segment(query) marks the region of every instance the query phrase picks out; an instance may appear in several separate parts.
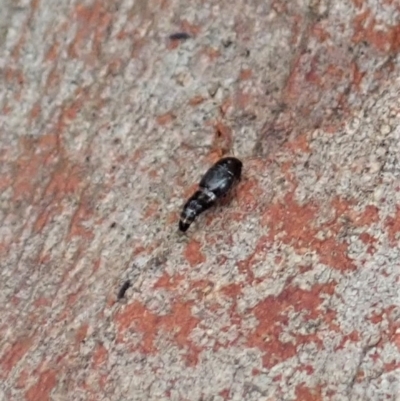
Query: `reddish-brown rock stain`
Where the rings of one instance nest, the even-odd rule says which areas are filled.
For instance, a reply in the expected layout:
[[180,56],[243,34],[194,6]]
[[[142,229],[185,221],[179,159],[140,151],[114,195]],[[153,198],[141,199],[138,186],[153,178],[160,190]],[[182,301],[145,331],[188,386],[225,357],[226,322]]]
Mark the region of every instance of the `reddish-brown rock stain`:
[[14,343],[2,356],[0,360],[1,371],[0,373],[3,378],[7,377],[8,375],[15,366],[25,355],[29,350],[33,342],[32,338],[21,338]]
[[217,394],[221,397],[226,401],[229,400],[230,394],[230,389],[225,389],[221,391]]
[[296,395],[296,401],[321,401],[323,400],[321,388],[322,387],[312,388],[307,387],[303,384],[301,384],[297,386],[295,391]]
[[[77,27],[75,36],[68,49],[68,54],[70,58],[80,58],[92,66],[98,58],[99,60],[101,44],[107,34],[107,30],[112,21],[112,14],[108,12],[104,7],[103,1],[97,0],[89,7],[79,4],[74,9],[72,17],[71,18],[77,22]],[[91,47],[86,57],[82,57],[85,50],[85,46],[89,43],[92,38]]]
[[383,371],[387,373],[392,371],[397,370],[400,368],[400,362],[394,360],[388,363],[385,363],[383,367]]
[[185,278],[184,275],[178,275],[170,276],[168,273],[164,272],[163,274],[157,281],[152,288],[156,289],[160,288],[164,289],[168,291],[175,291],[178,286]]
[[54,41],[48,48],[44,58],[44,61],[50,62],[54,62],[58,57],[60,45],[59,44],[57,41]]
[[124,333],[127,329],[132,328],[144,335],[141,345],[141,350],[145,353],[154,353],[153,342],[159,326],[160,317],[150,312],[140,302],[134,302],[131,304],[127,305],[124,309],[119,311],[115,317],[116,323],[118,327],[119,341],[123,341]]
[[396,211],[394,217],[388,217],[385,222],[386,229],[391,245],[396,245],[398,241],[397,236],[397,235],[400,231],[400,206],[396,206]]
[[203,96],[199,95],[196,96],[195,96],[189,100],[189,105],[194,106],[196,106],[204,102],[205,100],[206,99]]
[[352,65],[352,84],[354,88],[358,91],[360,90],[360,86],[363,79],[366,74],[366,71],[362,72],[356,62],[353,62]]
[[146,209],[145,209],[143,217],[145,220],[155,216],[158,211],[160,207],[160,202],[158,201],[150,201],[147,205]]
[[171,112],[166,112],[168,113],[165,113],[156,117],[156,123],[162,126],[169,124],[176,118],[175,114]]
[[16,388],[21,389],[25,388],[29,382],[32,377],[31,371],[28,369],[23,369],[19,375],[16,382]]
[[57,372],[54,370],[47,370],[40,374],[39,379],[36,384],[29,388],[25,395],[27,401],[46,401],[50,400],[50,394],[52,390],[55,386],[57,381]]
[[248,212],[253,212],[257,208],[260,203],[260,199],[262,199],[263,192],[259,185],[258,181],[254,177],[248,178],[243,180],[238,186],[234,192],[236,196],[238,204],[241,210]]
[[242,284],[232,283],[228,285],[221,288],[220,291],[223,294],[229,298],[235,299],[236,298],[242,293]]
[[[298,345],[312,341],[322,347],[321,339],[315,334],[303,335],[292,333],[296,339],[294,343],[284,343],[279,340],[280,335],[289,322],[289,318],[288,313],[292,310],[305,313],[305,318],[309,320],[316,319],[321,316],[320,306],[323,300],[322,295],[332,295],[336,286],[335,282],[324,284],[316,284],[308,291],[290,285],[283,290],[277,297],[271,296],[266,298],[250,310],[258,320],[258,325],[255,330],[246,336],[247,345],[251,347],[255,347],[264,352],[263,359],[263,366],[270,367],[296,355]],[[323,318],[330,320],[333,316]]]
[[254,274],[252,269],[255,264],[261,260],[264,260],[264,256],[272,244],[268,236],[262,236],[258,240],[253,252],[245,259],[238,262],[238,268],[240,273],[247,275],[247,283],[251,284],[254,279]]
[[43,297],[38,297],[33,303],[33,304],[37,310],[38,309],[42,307],[46,307],[51,305],[51,299],[46,297],[41,296]]
[[249,80],[252,76],[252,70],[248,68],[246,69],[242,69],[240,72],[239,76],[239,80]]
[[352,224],[358,227],[368,226],[374,223],[375,223],[379,222],[380,218],[379,217],[379,210],[376,206],[372,205],[367,205],[364,210],[360,213],[354,212],[350,212],[349,214]]
[[201,243],[193,239],[191,240],[190,240],[186,247],[184,251],[184,256],[187,261],[190,265],[192,267],[193,267],[204,262],[205,262],[206,259],[204,255],[201,251]]
[[[74,97],[72,101],[65,102],[61,107],[60,113],[54,130],[59,137],[61,134],[67,127],[78,115],[81,111],[85,102],[89,99],[88,93],[86,89],[77,88],[74,94]],[[96,105],[100,108],[100,107],[102,101],[103,100],[99,99],[96,101],[100,102]]]
[[61,80],[61,75],[60,71],[55,67],[57,66],[53,66],[53,67],[48,75],[46,79],[45,88],[45,94],[49,94],[51,91],[51,89],[55,88],[60,84]]
[[358,9],[362,8],[363,3],[364,5],[365,0],[352,0],[352,1],[356,8],[360,8]]
[[358,43],[363,41],[368,43],[378,51],[385,53],[396,53],[400,48],[400,24],[392,26],[385,25],[383,28],[384,22],[380,21],[377,21],[370,8],[363,12],[355,16],[353,20],[354,29],[354,33],[352,38],[353,42]]
[[37,182],[44,166],[48,166],[52,159],[52,155],[56,152],[57,138],[54,134],[50,134],[48,135],[44,135],[37,139],[33,139],[28,137],[20,139],[21,152],[15,164],[16,171],[15,176],[16,177],[13,183],[13,200],[15,201],[31,199],[37,189]]
[[92,363],[93,369],[96,369],[103,365],[107,360],[108,358],[108,352],[104,345],[102,344],[98,344],[95,349],[92,358]]
[[217,157],[211,159],[209,154],[208,160],[209,159],[211,163],[215,163],[218,159],[224,155],[224,154],[229,153],[232,147],[232,131],[230,127],[220,121],[216,121],[214,124],[214,133],[213,140],[211,146],[211,153],[218,153]]
[[195,184],[188,185],[184,190],[182,197],[183,199],[182,206],[183,208],[183,202],[184,202],[195,193],[198,189],[198,183],[193,183]]
[[31,123],[37,119],[40,115],[41,111],[41,106],[39,102],[36,102],[32,108],[29,114],[29,123]]
[[307,375],[312,375],[315,371],[315,369],[310,365],[302,365],[299,369],[299,371],[303,371],[307,373]]
[[[269,206],[262,216],[262,224],[269,226],[269,240],[272,241],[278,239],[284,243],[292,246],[301,253],[307,248],[315,251],[319,254],[321,262],[329,266],[342,271],[355,269],[356,267],[353,262],[348,256],[348,243],[336,241],[336,237],[346,222],[339,219],[347,215],[352,223],[352,220],[361,224],[371,219],[375,219],[377,215],[373,208],[369,208],[360,215],[351,210],[351,206],[353,202],[337,198],[332,201],[332,206],[336,213],[333,219],[327,223],[321,226],[316,225],[319,209],[317,205],[312,203],[308,203],[304,205],[299,205],[294,199],[294,191],[285,195],[283,201],[275,203]],[[316,236],[319,230],[325,228],[331,230],[331,236],[325,239],[318,239]]]
[[311,243],[317,231],[316,229],[312,227],[312,222],[316,219],[318,210],[317,206],[312,204],[307,204],[303,206],[298,205],[294,198],[294,193],[288,193],[281,202],[277,202],[269,206],[261,218],[262,224],[269,227],[269,232],[268,236],[270,241],[272,241],[276,238],[282,238],[283,242],[287,244],[299,243],[301,241],[305,243]]
[[337,351],[338,350],[343,349],[348,342],[358,342],[360,339],[360,335],[358,331],[354,330],[352,332],[346,335],[344,335],[340,343],[336,348],[335,350]]
[[218,58],[221,56],[221,52],[217,49],[213,47],[209,46],[206,46],[200,51],[200,55],[205,55],[208,59],[210,63],[213,63]]
[[282,343],[279,339],[280,334],[282,331],[282,325],[287,319],[284,314],[285,308],[280,305],[276,297],[268,297],[256,305],[252,310],[253,313],[258,320],[258,325],[254,331],[247,336],[247,346],[257,348],[263,352],[263,366],[268,368],[273,366],[278,363],[292,357],[296,354],[296,346],[292,343]]
[[220,106],[220,112],[222,116],[225,116],[228,112],[229,111],[233,108],[233,99],[232,97],[228,97],[224,99],[224,100]]
[[325,42],[326,40],[331,38],[331,36],[329,32],[325,29],[322,23],[315,23],[311,28],[311,36],[315,37],[321,43]]
[[234,103],[235,109],[242,110],[250,110],[252,106],[255,102],[253,99],[253,96],[245,91],[240,90],[235,93],[234,99]]
[[177,49],[181,42],[180,40],[170,40],[167,45],[167,49],[172,50]]
[[200,280],[190,281],[190,288],[189,292],[194,293],[200,293],[200,294],[208,291],[209,288],[213,288],[214,287],[214,283],[211,281],[207,279],[204,279]]
[[361,233],[359,237],[362,242],[366,245],[368,245],[367,252],[369,255],[373,255],[376,251],[376,249],[375,245],[378,242],[376,238],[367,233]]
[[328,266],[342,271],[351,270],[357,269],[353,262],[348,255],[348,245],[343,242],[337,242],[334,238],[330,238],[325,240],[319,241],[315,241],[312,248],[317,251],[320,257],[320,262]]
[[294,152],[307,153],[311,153],[311,148],[310,150],[308,135],[306,134],[299,134],[296,138],[286,143],[285,146],[287,148]]
[[85,227],[85,222],[91,218],[93,214],[92,208],[90,204],[90,201],[85,198],[81,198],[80,202],[73,215],[71,221],[69,228],[68,238],[71,239],[74,237],[79,237],[90,240],[94,238],[94,232],[90,229]]
[[77,345],[79,346],[85,339],[86,338],[89,327],[89,325],[88,324],[84,324],[77,330],[76,334],[75,339]]
[[62,212],[62,199],[69,195],[76,195],[82,184],[80,169],[76,166],[71,165],[67,162],[60,162],[55,168],[44,191],[43,198],[47,200],[46,205],[42,208],[39,209],[39,213],[35,222],[34,227],[34,232],[40,232],[53,217]]
[[201,26],[196,24],[192,23],[185,19],[183,19],[180,23],[180,27],[182,32],[185,32],[191,35],[192,36],[197,36],[201,31]]
[[128,305],[117,313],[115,319],[118,330],[118,341],[124,341],[124,334],[127,330],[131,329],[140,333],[143,335],[139,349],[146,354],[157,352],[154,343],[157,334],[163,332],[173,337],[173,341],[181,348],[186,350],[186,360],[189,365],[193,365],[197,364],[198,356],[201,350],[191,342],[190,337],[192,330],[197,326],[199,319],[193,316],[191,310],[194,302],[188,302],[178,299],[171,307],[171,311],[167,315],[159,316],[150,311],[138,301]]

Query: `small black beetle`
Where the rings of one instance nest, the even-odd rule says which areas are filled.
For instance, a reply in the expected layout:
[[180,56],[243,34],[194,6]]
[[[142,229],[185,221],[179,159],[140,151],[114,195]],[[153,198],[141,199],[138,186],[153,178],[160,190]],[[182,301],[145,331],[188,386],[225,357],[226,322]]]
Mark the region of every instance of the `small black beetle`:
[[199,188],[189,199],[184,206],[180,218],[179,227],[180,231],[185,232],[198,215],[213,205],[217,199],[226,195],[235,182],[240,180],[243,163],[239,159],[232,157],[227,157],[221,159],[212,166],[205,174],[202,178],[199,184]]

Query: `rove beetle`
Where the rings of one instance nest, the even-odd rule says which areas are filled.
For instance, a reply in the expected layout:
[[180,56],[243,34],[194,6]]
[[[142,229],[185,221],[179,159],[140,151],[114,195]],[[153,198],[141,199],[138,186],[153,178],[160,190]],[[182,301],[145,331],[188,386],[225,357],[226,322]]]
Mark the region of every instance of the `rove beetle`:
[[216,162],[205,174],[202,178],[199,184],[199,188],[188,200],[184,206],[180,217],[179,226],[180,231],[185,232],[198,215],[215,204],[216,200],[226,195],[236,181],[240,181],[243,163],[235,157],[225,157]]

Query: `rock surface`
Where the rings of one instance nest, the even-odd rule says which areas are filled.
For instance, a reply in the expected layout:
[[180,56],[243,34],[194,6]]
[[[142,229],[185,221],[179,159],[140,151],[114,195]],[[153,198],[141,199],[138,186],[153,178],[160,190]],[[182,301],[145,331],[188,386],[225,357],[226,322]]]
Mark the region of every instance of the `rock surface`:
[[[0,401],[108,400],[239,401],[400,400],[400,275],[400,4],[397,0],[309,1],[267,1],[93,0],[79,1],[3,0],[0,12],[0,205]],[[244,162],[244,176],[234,195],[200,217],[184,236],[176,231],[180,208],[208,167],[224,154],[233,154]],[[115,297],[126,279],[133,283],[120,303]],[[186,32],[191,38],[170,40],[170,34]]]

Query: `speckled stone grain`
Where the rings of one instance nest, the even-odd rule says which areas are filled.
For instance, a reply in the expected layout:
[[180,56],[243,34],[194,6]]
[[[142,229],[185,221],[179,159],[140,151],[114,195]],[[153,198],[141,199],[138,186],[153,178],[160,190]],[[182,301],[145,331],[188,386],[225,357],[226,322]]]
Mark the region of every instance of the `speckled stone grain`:
[[[0,401],[229,401],[400,401],[400,5],[399,0],[299,1],[66,0],[62,2],[37,0],[3,0],[0,11]],[[244,163],[243,179],[231,196],[199,218],[184,236],[176,230],[180,209],[205,170],[222,155],[238,156]],[[133,284],[118,303],[118,290],[127,279]],[[170,34],[188,32],[187,40],[170,40]]]

